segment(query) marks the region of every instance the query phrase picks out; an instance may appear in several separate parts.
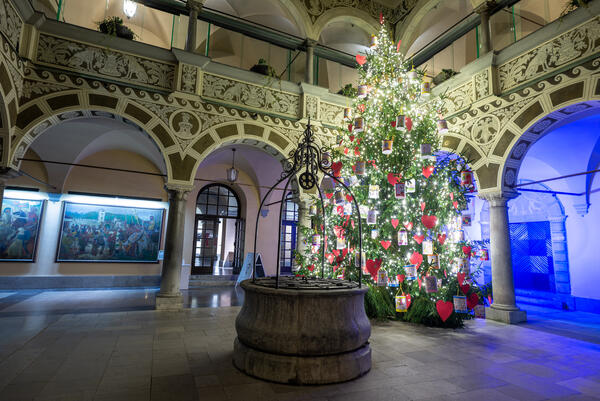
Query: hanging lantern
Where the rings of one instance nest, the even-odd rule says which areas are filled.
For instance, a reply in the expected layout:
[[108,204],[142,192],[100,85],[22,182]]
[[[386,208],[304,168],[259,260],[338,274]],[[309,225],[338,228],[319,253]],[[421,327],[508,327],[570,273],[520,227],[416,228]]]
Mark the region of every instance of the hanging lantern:
[[358,175],[364,175],[366,166],[366,161],[364,160],[359,160],[356,162],[355,169],[355,173]]
[[448,125],[446,120],[444,119],[439,119],[437,125],[439,134],[446,134],[448,131]]
[[424,255],[433,255],[433,242],[430,240],[426,240],[422,242],[422,250]]
[[344,109],[344,120],[345,120],[349,121],[353,119],[353,112],[352,108],[348,107],[347,107],[345,108]]
[[374,199],[378,199],[379,197],[379,186],[377,185],[369,185],[369,198]]
[[438,287],[437,278],[434,276],[426,276],[425,279],[425,284],[426,292],[429,293],[434,293],[438,292]]
[[439,267],[439,259],[438,255],[432,254],[431,255],[427,255],[427,259],[428,263],[431,268],[438,269]]
[[312,237],[312,246],[317,248],[320,247],[321,243],[321,236],[318,234],[313,234]]
[[424,80],[421,84],[421,95],[425,97],[429,97],[431,94],[431,82],[425,81]]
[[406,124],[405,115],[403,114],[399,114],[396,118],[396,124],[395,126],[396,130],[404,131],[406,128]]
[[386,155],[390,154],[392,153],[393,145],[393,139],[387,139],[382,141],[382,153]]
[[375,35],[371,35],[370,40],[370,48],[373,49],[377,47],[378,45],[378,37]]
[[418,79],[418,74],[417,72],[414,68],[410,70],[407,75],[409,79],[414,81]]
[[364,130],[364,118],[362,117],[356,117],[354,121],[354,131],[357,132],[363,132]]
[[350,176],[349,182],[350,186],[355,186],[359,184],[359,180],[358,180],[357,176],[353,175],[354,176]]
[[401,229],[398,233],[398,245],[400,246],[404,246],[408,245],[408,233],[405,229]]
[[394,275],[390,275],[392,276],[388,276],[388,287],[399,287],[399,282],[396,276],[395,278]]
[[464,186],[471,186],[473,183],[473,174],[472,172],[467,170],[463,170],[461,173],[461,185]]
[[352,215],[352,203],[348,202],[344,204],[344,208],[343,213],[345,216],[349,216]]
[[486,248],[482,248],[480,252],[480,260],[484,261],[488,261],[489,259],[489,253],[487,249]]
[[335,194],[335,202],[337,205],[341,205],[343,204],[345,200],[342,192],[340,191],[336,191]]
[[386,271],[384,270],[379,270],[377,274],[377,286],[386,286],[388,281],[388,276]]
[[431,159],[432,153],[432,148],[431,144],[425,143],[424,143],[420,145],[420,154],[422,159]]
[[328,192],[332,191],[335,187],[335,182],[332,177],[327,176],[322,177],[321,186],[322,191],[327,192]]
[[376,239],[377,238],[379,234],[379,230],[377,229],[372,229],[371,232],[371,237],[372,239]]
[[464,241],[465,237],[464,236],[464,230],[458,230],[454,231],[454,241],[452,242],[457,243],[463,241]]
[[406,182],[406,192],[408,193],[412,193],[416,192],[416,181],[415,179],[411,179],[407,181]]
[[403,182],[396,182],[394,186],[395,190],[395,195],[396,199],[404,199],[406,198],[405,189],[405,183]]
[[404,268],[406,276],[406,279],[408,279],[412,280],[416,279],[417,273],[417,269],[416,265],[412,264],[414,265],[405,265]]
[[396,312],[403,313],[403,312],[407,312],[408,307],[408,303],[407,296],[405,295],[396,295],[395,298],[395,304]]
[[358,88],[357,93],[357,97],[359,98],[363,98],[367,97],[368,93],[368,86],[366,85],[359,85]]
[[342,249],[346,248],[346,242],[344,238],[337,237],[339,238],[336,239],[336,249]]
[[309,215],[312,216],[316,216],[317,214],[317,206],[313,204],[314,205],[310,205],[309,210]]
[[369,210],[368,206],[364,205],[359,205],[359,210],[360,214],[363,219],[366,219],[368,214]]
[[458,272],[469,274],[470,273],[470,269],[468,259],[466,258],[458,258],[457,261],[457,268]]
[[456,294],[453,298],[454,310],[457,313],[468,313],[467,303],[466,300],[466,296],[458,296]]
[[374,209],[370,209],[367,214],[367,224],[372,225],[376,224],[377,218],[377,214],[375,210]]

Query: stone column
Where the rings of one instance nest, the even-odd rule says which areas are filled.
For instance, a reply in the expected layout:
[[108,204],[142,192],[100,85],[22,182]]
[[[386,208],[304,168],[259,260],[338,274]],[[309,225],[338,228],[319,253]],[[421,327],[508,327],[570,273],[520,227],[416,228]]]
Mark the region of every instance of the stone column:
[[495,5],[495,1],[485,1],[473,10],[481,16],[480,30],[480,57],[492,50],[491,43],[491,36],[489,19],[490,17],[490,9]]
[[205,0],[187,0],[187,7],[189,11],[189,15],[188,28],[187,38],[185,50],[189,52],[195,52],[197,46],[196,41],[197,31],[197,27],[198,15],[202,7]]
[[182,256],[184,235],[185,217],[186,199],[191,187],[183,187],[167,185],[166,189],[168,193],[169,201],[168,219],[167,222],[163,264],[160,290],[156,296],[156,310],[181,310],[183,307],[183,299],[180,290],[180,280],[182,265]]
[[311,223],[309,213],[309,206],[310,204],[308,200],[300,200],[298,203],[299,208],[298,211],[298,217],[297,240],[297,244],[296,248],[298,253],[303,254],[306,250],[308,246],[308,241],[310,241],[310,238],[306,238],[301,231],[301,227],[310,227]]
[[306,71],[305,80],[308,84],[313,85],[314,83],[314,67],[313,69],[314,63],[314,50],[317,44],[317,41],[310,39],[306,39],[305,43],[306,49]]
[[490,251],[492,271],[493,304],[486,312],[486,318],[495,320],[510,324],[526,321],[526,312],[521,310],[516,306],[511,251],[510,237],[507,206],[507,201],[519,195],[514,192],[499,192],[482,194],[479,196],[487,200],[489,204],[490,226]]

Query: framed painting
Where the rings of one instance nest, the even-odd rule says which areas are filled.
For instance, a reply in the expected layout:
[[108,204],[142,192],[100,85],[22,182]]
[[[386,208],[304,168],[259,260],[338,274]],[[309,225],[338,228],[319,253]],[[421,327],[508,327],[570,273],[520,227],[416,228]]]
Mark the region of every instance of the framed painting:
[[111,262],[154,263],[158,262],[164,214],[164,209],[156,209],[120,206],[85,204],[64,202],[60,238],[57,253],[57,262]]
[[2,201],[2,213],[0,217],[0,261],[13,261],[34,262],[35,258],[40,226],[44,205],[44,200],[32,200],[5,198]]

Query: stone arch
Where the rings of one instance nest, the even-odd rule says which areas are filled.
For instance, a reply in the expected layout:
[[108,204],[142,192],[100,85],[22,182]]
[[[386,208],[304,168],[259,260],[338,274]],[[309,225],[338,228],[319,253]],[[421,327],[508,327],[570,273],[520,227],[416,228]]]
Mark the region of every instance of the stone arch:
[[415,6],[402,23],[397,26],[395,37],[396,41],[401,40],[400,51],[402,54],[406,54],[415,39],[415,32],[423,18],[442,1],[440,0],[420,0]]
[[7,166],[9,161],[9,151],[11,140],[11,129],[14,125],[16,117],[18,93],[13,78],[13,74],[17,73],[13,66],[8,64],[5,60],[3,56],[0,56],[0,142],[0,166]]
[[21,106],[16,120],[8,162],[9,166],[18,170],[20,166],[20,159],[37,137],[50,127],[71,119],[89,117],[120,118],[123,122],[136,126],[151,138],[160,151],[167,170],[167,182],[174,184],[186,184],[190,181],[187,171],[194,161],[190,156],[182,157],[179,153],[179,147],[168,126],[164,124],[156,114],[144,106],[132,100],[110,94],[75,90],[67,90],[37,98]]
[[312,28],[313,39],[318,40],[326,27],[330,24],[338,21],[351,22],[369,34],[376,34],[379,29],[379,24],[372,16],[365,12],[354,8],[345,7],[341,8],[335,8],[327,11],[316,20]]
[[294,21],[296,25],[299,29],[305,36],[309,37],[312,30],[312,26],[310,18],[307,12],[304,8],[297,5],[295,1],[291,0],[281,0],[279,1],[287,13],[290,18]]

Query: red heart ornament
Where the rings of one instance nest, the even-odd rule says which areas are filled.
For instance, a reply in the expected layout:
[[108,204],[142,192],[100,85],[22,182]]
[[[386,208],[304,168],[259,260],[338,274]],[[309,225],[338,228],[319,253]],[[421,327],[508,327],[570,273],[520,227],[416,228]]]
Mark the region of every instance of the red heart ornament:
[[398,274],[397,277],[399,283],[403,283],[405,279],[406,276],[403,274]]
[[387,178],[389,183],[393,186],[401,180],[402,176],[401,174],[388,173]]
[[412,300],[411,294],[406,294],[406,300],[407,310],[410,307]]
[[347,155],[349,150],[346,146],[344,149],[344,154]]
[[327,199],[331,199],[333,197],[333,193],[325,193],[325,195]]
[[435,226],[437,222],[437,217],[433,215],[429,216],[425,215],[424,214],[421,218],[422,223],[425,227],[429,229],[433,229]]
[[326,257],[330,264],[332,264],[334,262],[335,258],[333,254],[332,253],[330,254],[326,254]]
[[413,124],[412,119],[408,116],[406,116],[405,119],[405,126],[407,131],[411,131],[412,130]]
[[444,233],[445,234],[439,234],[438,237],[438,242],[441,244],[439,245],[444,245],[445,241],[447,237],[448,236]]
[[391,223],[394,229],[396,229],[399,223],[399,220],[397,219],[391,219]]
[[463,246],[462,249],[463,253],[468,257],[472,256],[471,255],[471,247],[469,246]]
[[377,260],[368,259],[366,262],[366,268],[369,273],[372,277],[376,277],[377,273],[380,268],[382,261],[382,259],[375,259]]
[[463,284],[465,280],[466,274],[464,273],[459,272],[458,274],[457,272],[457,278],[459,286]]
[[343,166],[343,163],[341,162],[336,162],[332,163],[331,167],[335,177],[339,177],[340,175],[341,170]]
[[487,298],[490,306],[491,305],[492,305],[493,300],[491,295],[488,295]]
[[348,202],[352,202],[353,201],[353,197],[350,195],[346,195],[346,199]]
[[468,284],[462,284],[464,285],[460,285],[460,290],[464,293],[462,294],[467,295],[470,289],[470,285]]
[[420,207],[422,212],[423,212],[426,206],[426,203],[425,202],[421,202]]
[[467,305],[468,309],[473,309],[479,302],[479,295],[478,297],[477,293],[473,293],[468,297],[467,298]]
[[367,57],[359,54],[356,55],[356,60],[358,64],[362,66],[363,65],[366,63],[367,59]]
[[350,135],[349,138],[351,142],[353,142],[355,138],[355,136],[354,135]]
[[436,303],[436,309],[442,321],[444,322],[449,318],[453,311],[453,303],[449,301],[438,300]]
[[379,242],[381,243],[381,244],[384,249],[386,250],[390,247],[391,243],[391,241],[385,241],[383,240]]
[[308,265],[307,269],[312,272],[313,270],[314,272],[315,266],[314,264],[309,266]]
[[344,248],[342,251],[342,256],[345,257],[347,256],[348,252],[348,248]]
[[418,269],[419,268],[423,260],[423,256],[419,253],[414,251],[410,258],[410,263],[416,265]]
[[425,235],[414,235],[413,238],[418,244],[421,244],[423,242]]
[[411,222],[404,222],[403,224],[405,228],[409,231],[412,230],[413,226],[413,223]]
[[358,146],[356,147],[355,147],[354,151],[354,155],[356,156],[360,156],[360,154],[361,154]]
[[392,127],[396,127],[396,121],[391,121],[390,123]]
[[343,216],[344,211],[344,207],[342,205],[338,205],[336,209],[337,213],[339,216]]
[[427,178],[429,178],[434,171],[435,167],[433,166],[422,167],[422,174]]
[[451,191],[450,196],[451,200],[454,200],[454,193],[452,192]]
[[396,52],[399,52],[401,43],[401,40],[399,40],[396,48]]
[[357,110],[358,109],[360,113],[365,113],[363,112],[367,109],[366,108],[365,104],[360,104],[357,106]]
[[422,281],[421,277],[418,277],[417,280],[419,289],[421,289],[422,285]]
[[340,251],[337,249],[333,250],[332,249],[332,253],[337,257],[340,255]]
[[458,209],[458,201],[453,201],[453,203],[452,203],[455,209]]
[[349,132],[352,132],[353,128],[353,124],[352,123],[348,125],[348,128]]

